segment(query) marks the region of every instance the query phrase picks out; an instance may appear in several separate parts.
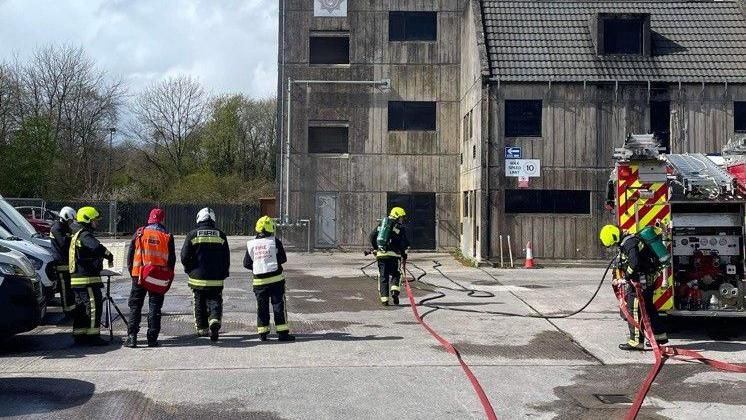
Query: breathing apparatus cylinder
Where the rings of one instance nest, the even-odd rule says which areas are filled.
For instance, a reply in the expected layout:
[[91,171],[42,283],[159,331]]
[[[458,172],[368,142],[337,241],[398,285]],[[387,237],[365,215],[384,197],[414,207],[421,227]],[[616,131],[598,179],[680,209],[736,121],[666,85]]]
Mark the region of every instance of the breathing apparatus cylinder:
[[377,246],[380,251],[386,251],[389,244],[390,237],[396,220],[389,217],[384,217],[381,221],[379,226],[378,233],[376,241]]
[[666,265],[671,261],[671,256],[667,248],[663,242],[661,232],[652,226],[648,226],[642,229],[641,229],[638,235],[643,241],[653,252],[657,258],[660,265]]

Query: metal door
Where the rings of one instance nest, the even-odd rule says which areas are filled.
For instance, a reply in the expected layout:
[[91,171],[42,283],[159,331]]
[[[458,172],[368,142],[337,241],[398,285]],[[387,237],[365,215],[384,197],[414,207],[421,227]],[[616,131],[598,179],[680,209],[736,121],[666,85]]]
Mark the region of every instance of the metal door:
[[338,193],[317,193],[316,198],[315,214],[316,216],[315,246],[318,248],[331,248],[337,246],[337,230],[336,228]]

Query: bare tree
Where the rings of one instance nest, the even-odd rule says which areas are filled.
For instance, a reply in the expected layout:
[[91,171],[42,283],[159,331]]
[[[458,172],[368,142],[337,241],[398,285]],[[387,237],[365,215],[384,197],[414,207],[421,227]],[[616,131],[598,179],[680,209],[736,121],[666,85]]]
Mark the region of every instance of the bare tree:
[[191,154],[195,153],[198,146],[198,132],[206,120],[209,97],[198,81],[188,76],[180,76],[157,83],[146,89],[135,99],[131,111],[135,119],[129,126],[128,131],[142,144],[145,157],[164,175],[173,175],[180,179],[188,173],[188,161]]
[[276,99],[255,100],[251,99],[245,100],[239,116],[241,128],[240,153],[242,157],[241,174],[243,178],[261,177],[270,178],[274,176],[276,137],[276,108],[277,104]]

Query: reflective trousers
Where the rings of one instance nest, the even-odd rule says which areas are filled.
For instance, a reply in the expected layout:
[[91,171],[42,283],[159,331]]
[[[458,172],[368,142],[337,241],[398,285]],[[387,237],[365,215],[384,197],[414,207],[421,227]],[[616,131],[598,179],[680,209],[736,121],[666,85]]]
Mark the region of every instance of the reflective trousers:
[[60,265],[56,267],[56,271],[60,288],[60,293],[62,308],[65,314],[73,315],[72,314],[76,306],[75,296],[70,284],[71,280],[69,270],[67,265]]
[[76,304],[76,307],[73,312],[73,336],[100,336],[100,330],[102,307],[103,298],[101,286],[92,286],[84,288],[72,288]]
[[401,274],[400,269],[400,258],[389,257],[387,258],[381,258],[377,260],[379,271],[379,294],[381,302],[388,302],[390,292],[400,293],[400,287]]
[[[653,295],[655,287],[651,284],[641,285],[645,308],[651,323],[652,330],[656,337],[662,337],[666,333],[665,329],[665,325],[654,304]],[[634,287],[628,283],[625,287],[625,292],[627,304],[627,308],[637,322],[644,328],[644,323],[641,316],[640,303],[636,295]],[[644,332],[636,328],[631,324],[629,324],[629,344],[635,346],[642,346],[645,341]]]
[[146,295],[148,295],[149,306],[147,339],[150,341],[157,340],[161,327],[161,311],[164,301],[165,295],[148,292],[147,290],[138,285],[138,279],[133,277],[131,291],[128,303],[129,308],[128,335],[137,335],[140,329],[141,315]]
[[223,303],[222,296],[223,287],[212,287],[201,289],[193,289],[193,306],[195,321],[195,327],[198,332],[206,332],[210,325],[216,323],[220,323],[222,318]]
[[253,287],[257,302],[257,330],[259,334],[270,333],[270,303],[271,303],[275,326],[277,332],[285,332],[289,331],[287,316],[285,289],[285,281],[281,281],[266,285]]

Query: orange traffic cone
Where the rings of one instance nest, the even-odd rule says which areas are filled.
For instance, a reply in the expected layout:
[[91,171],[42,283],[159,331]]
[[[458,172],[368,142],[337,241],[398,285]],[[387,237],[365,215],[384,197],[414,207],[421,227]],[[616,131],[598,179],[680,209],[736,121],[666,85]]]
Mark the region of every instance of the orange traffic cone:
[[526,269],[531,269],[535,268],[534,263],[533,255],[532,251],[531,242],[529,241],[526,246],[526,257],[524,265],[525,270]]

